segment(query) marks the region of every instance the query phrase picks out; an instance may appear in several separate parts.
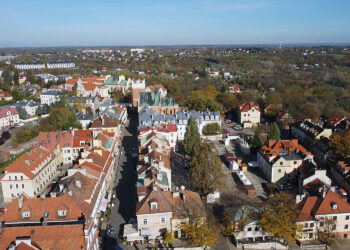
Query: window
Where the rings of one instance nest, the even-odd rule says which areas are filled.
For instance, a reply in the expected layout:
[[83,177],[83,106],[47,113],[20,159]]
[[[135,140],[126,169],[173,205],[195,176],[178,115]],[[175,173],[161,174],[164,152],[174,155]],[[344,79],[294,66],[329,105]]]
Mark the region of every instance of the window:
[[345,216],[347,217],[344,219],[349,220],[349,216]]
[[333,225],[332,228],[332,230],[336,230],[336,225]]
[[24,184],[22,184],[22,188],[24,189]]
[[143,225],[147,225],[147,221],[148,223],[147,219],[143,219]]
[[61,216],[66,216],[66,210],[58,210],[58,215]]
[[23,180],[23,176],[21,176],[21,180]]
[[252,228],[250,227],[246,230],[248,231],[252,231]]
[[305,223],[304,226],[304,228],[308,228],[308,223]]
[[309,239],[312,239],[313,237],[313,233],[309,233]]
[[346,224],[344,227],[344,229],[348,229],[348,225]]
[[280,162],[280,165],[283,165],[283,162]]
[[16,189],[18,189],[18,184],[16,184]]
[[333,220],[336,221],[337,220],[337,216],[333,216]]
[[30,217],[30,212],[22,212],[22,216],[25,218]]
[[278,173],[281,173],[281,169],[278,169]]
[[310,223],[310,226],[311,228],[314,227],[314,223]]
[[297,164],[297,161],[294,161],[293,164]]
[[9,176],[9,180],[11,180],[11,176]]
[[347,234],[345,234],[344,233],[343,238],[347,238]]
[[17,176],[15,176],[15,180],[17,180]]
[[161,223],[165,223],[166,221],[165,217],[161,217],[160,219]]

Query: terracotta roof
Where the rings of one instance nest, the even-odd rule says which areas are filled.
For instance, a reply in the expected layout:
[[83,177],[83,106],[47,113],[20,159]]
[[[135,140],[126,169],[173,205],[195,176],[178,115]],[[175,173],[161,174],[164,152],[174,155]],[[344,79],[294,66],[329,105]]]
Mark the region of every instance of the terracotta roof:
[[[42,249],[82,249],[82,247],[86,248],[86,244],[84,236],[84,230],[83,225],[57,225],[53,226],[37,226],[17,227],[13,227],[3,228],[2,232],[0,235],[0,249],[7,249],[12,242],[16,241],[16,237],[30,237],[31,241],[37,245]],[[25,247],[20,249],[26,249]]]
[[7,113],[10,112],[10,115],[9,116],[13,116],[18,114],[18,111],[13,107],[10,107],[6,108],[0,109],[0,118],[8,117],[8,115]]
[[5,97],[3,98],[7,97],[11,97],[13,96],[9,93],[4,91],[5,90],[0,89],[0,98]]
[[104,114],[104,116],[96,118],[92,121],[91,129],[92,128],[105,128],[118,127],[119,122],[118,119],[109,116],[105,116]]
[[312,156],[313,155],[304,148],[304,147],[299,144],[297,139],[292,139],[294,140],[270,140],[268,146],[264,145],[261,149],[261,151],[265,156],[269,157],[273,156],[274,157],[278,156],[282,153],[291,152],[298,152],[304,155],[308,155]]
[[72,167],[75,169],[85,169],[87,174],[91,176],[93,176],[97,179],[100,175],[102,169],[101,167],[94,164],[94,163],[87,161],[85,162],[80,164],[76,164],[76,165]]
[[259,111],[259,106],[252,102],[247,102],[249,103],[244,103],[239,106],[241,112],[247,112],[254,108],[254,111]]
[[[323,214],[342,213],[350,213],[350,204],[337,193],[335,192],[331,192],[331,191],[326,194],[326,195],[321,202],[319,207],[316,212],[317,215]],[[333,204],[337,204],[337,208],[335,209],[334,210],[332,206]]]
[[96,84],[88,82],[89,83],[84,83],[82,84],[86,92],[87,91],[91,91],[97,88],[101,88],[101,85]]
[[[29,198],[22,194],[23,200],[21,208],[19,199],[14,199],[5,207],[5,211],[0,220],[5,222],[5,223],[21,221],[34,221],[38,222],[42,218],[43,218],[45,213],[48,213],[47,221],[57,221],[76,220],[82,216],[83,212],[77,205],[73,199],[69,195],[64,195],[59,197],[41,198]],[[66,216],[59,216],[57,211],[61,209],[66,210]],[[21,214],[22,211],[30,212],[30,216],[25,218]]]
[[9,166],[5,167],[5,174],[6,172],[13,173],[22,173],[29,178],[33,178],[35,176],[34,172],[36,167],[37,167],[45,160],[49,157],[51,153],[47,150],[41,147],[37,147],[26,153],[22,155],[9,165]]
[[38,136],[37,143],[38,141],[38,146],[42,146],[49,149],[51,151],[55,149],[57,144],[62,148],[68,147],[72,147],[73,145],[73,137],[71,132],[69,131],[61,131],[57,132],[40,132]]
[[82,140],[85,144],[89,144],[92,139],[93,141],[93,130],[87,129],[84,130],[82,129],[78,130],[74,130],[73,133],[73,147],[79,147],[77,148],[83,147],[80,143]]
[[66,84],[68,84],[73,85],[79,81],[79,79],[78,78],[74,79],[76,78],[70,78],[72,79],[67,79]]
[[156,129],[158,132],[163,132],[167,133],[172,132],[176,132],[177,130],[177,128],[175,124],[169,123],[165,123],[167,124],[162,124],[161,127]]
[[316,196],[311,196],[313,197],[308,197],[303,200],[297,204],[297,209],[299,212],[297,221],[307,221],[314,220],[313,214],[312,214],[319,204],[321,200],[321,199]]
[[[170,201],[166,198],[164,192],[161,191],[159,187],[156,187],[157,190],[152,190],[144,199],[140,201],[137,206],[137,210],[136,214],[138,215],[143,214],[150,214],[161,213],[172,212],[172,205]],[[158,205],[157,209],[151,209],[151,205],[150,204],[151,200],[156,200],[158,204]]]

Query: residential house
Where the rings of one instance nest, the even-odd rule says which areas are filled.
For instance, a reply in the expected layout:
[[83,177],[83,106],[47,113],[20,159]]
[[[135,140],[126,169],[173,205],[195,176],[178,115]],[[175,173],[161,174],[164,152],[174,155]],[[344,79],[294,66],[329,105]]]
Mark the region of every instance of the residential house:
[[346,120],[346,117],[345,116],[335,115],[337,116],[333,116],[329,118],[325,121],[324,126],[326,128],[335,129],[341,122]]
[[292,140],[270,140],[268,144],[262,147],[257,153],[257,160],[260,166],[268,180],[273,183],[290,182],[295,178],[297,174],[297,170],[302,164],[304,160],[313,159],[313,155],[309,152],[302,146],[298,142],[298,140],[294,139]]
[[177,238],[182,238],[184,235],[181,229],[182,225],[189,222],[189,217],[180,212],[190,203],[195,204],[197,208],[197,218],[205,221],[206,214],[198,193],[187,190],[173,191],[162,191],[155,185],[151,191],[138,203],[136,213],[138,230],[141,236],[147,237],[150,239],[155,238],[158,236],[165,235],[165,233],[170,232]]
[[319,168],[313,161],[309,160],[305,160],[299,167],[297,171],[298,172],[297,177],[298,175],[298,193],[300,194],[315,195],[318,191],[320,188],[324,188],[325,187],[330,188],[332,183],[332,181],[327,175],[327,170],[325,169]]
[[287,111],[281,111],[277,113],[276,121],[281,129],[287,131],[289,131],[291,129],[291,125],[295,123],[295,120],[291,114]]
[[342,187],[349,193],[350,191],[350,171],[349,173],[350,168],[350,164],[349,160],[341,160],[343,161],[339,161],[331,165],[331,173],[334,178],[338,184]]
[[119,135],[119,120],[113,117],[105,115],[102,115],[92,120],[91,126],[90,129],[95,130],[100,130],[102,129],[112,133],[114,133],[117,135]]
[[146,127],[160,127],[164,124],[175,124],[177,128],[177,134],[178,132],[177,139],[180,140],[184,140],[185,133],[189,118],[192,117],[195,119],[198,125],[198,131],[202,136],[202,131],[205,126],[209,124],[216,123],[221,127],[221,121],[220,112],[207,111],[203,112],[182,110],[177,112],[174,114],[157,114],[154,110],[149,108],[144,108],[139,114],[139,129]]
[[0,89],[0,100],[2,100],[11,101],[13,98],[11,94],[7,92],[3,91],[5,90]]
[[49,91],[41,93],[40,96],[40,100],[42,105],[46,104],[50,106],[51,105],[55,104],[57,102],[61,99],[61,94],[60,96],[61,91],[57,90],[49,90]]
[[3,130],[7,128],[12,127],[19,123],[19,114],[17,110],[13,107],[9,107],[1,109],[0,110],[0,129]]
[[346,239],[350,236],[350,205],[347,201],[347,199],[336,192],[324,189],[316,196],[310,196],[306,197],[301,201],[297,205],[297,209],[299,214],[297,220],[299,225],[303,226],[303,231],[298,238],[302,241],[307,240],[311,240],[316,239],[319,231],[323,231],[326,224],[325,220],[328,219],[334,222],[333,229],[333,234],[337,237],[341,238]]
[[73,156],[73,135],[71,131],[58,131],[56,132],[40,132],[37,138],[37,145],[46,148],[50,151],[52,151],[59,145],[63,155],[63,165],[70,165],[78,158]]
[[252,102],[248,102],[250,103],[245,103],[240,105],[238,109],[238,114],[239,122],[243,124],[243,127],[249,127],[258,126],[260,123],[260,119],[261,113],[258,105],[257,105]]
[[228,90],[229,93],[241,93],[240,88],[237,84],[232,84],[234,85],[229,85]]
[[165,123],[167,124],[161,124],[161,127],[150,127],[140,128],[138,138],[140,146],[141,145],[143,145],[146,141],[150,140],[153,135],[159,135],[159,136],[163,141],[167,141],[172,150],[175,151],[177,140],[177,129],[176,125],[169,123]]
[[49,150],[40,146],[34,148],[29,152],[25,153],[5,168],[4,173],[0,180],[2,187],[5,202],[8,202],[24,193],[30,197],[35,197],[45,191],[48,186],[56,176],[58,167],[63,163],[63,155],[59,145],[57,145],[53,151],[49,151]]
[[85,109],[81,112],[77,113],[77,120],[82,124],[82,128],[85,129],[91,124],[93,117],[93,115],[91,114],[86,112]]
[[0,248],[3,249],[34,249],[32,250],[41,249],[86,249],[86,243],[84,235],[84,229],[83,225],[77,224],[79,225],[63,225],[41,226],[32,226],[12,227],[2,228],[0,236]]
[[322,136],[328,138],[329,138],[332,133],[332,129],[323,128],[323,127],[317,124],[310,122],[312,121],[307,119],[302,122],[301,122],[295,125],[297,126],[292,127],[292,135],[300,141],[306,148],[312,152],[314,152],[314,147],[317,142]]
[[36,110],[42,105],[32,100],[20,100],[13,104],[14,107],[20,107],[24,109],[27,113],[29,117],[37,116],[36,115]]

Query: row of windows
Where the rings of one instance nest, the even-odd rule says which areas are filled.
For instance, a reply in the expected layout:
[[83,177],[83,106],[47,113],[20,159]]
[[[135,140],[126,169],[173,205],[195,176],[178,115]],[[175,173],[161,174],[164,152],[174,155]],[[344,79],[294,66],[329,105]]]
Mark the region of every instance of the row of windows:
[[[14,180],[17,180],[17,176],[14,176]],[[20,179],[23,180],[23,176],[20,176]],[[9,180],[13,179],[11,178],[13,177],[9,176]]]
[[[16,189],[19,189],[19,184],[15,184],[15,185],[10,184],[10,189],[11,189],[15,186]],[[22,184],[22,189],[24,189],[24,184]]]
[[[165,223],[166,222],[166,218],[164,217],[160,217],[160,221],[161,223]],[[149,219],[145,218],[143,220],[143,225],[147,225],[148,224],[148,220]]]

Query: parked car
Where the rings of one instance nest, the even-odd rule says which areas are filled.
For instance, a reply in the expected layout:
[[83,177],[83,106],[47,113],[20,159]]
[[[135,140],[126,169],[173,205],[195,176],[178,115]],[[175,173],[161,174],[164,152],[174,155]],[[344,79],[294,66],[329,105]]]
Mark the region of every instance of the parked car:
[[20,127],[24,126],[24,123],[18,123],[16,127]]
[[252,161],[248,163],[249,168],[250,167],[257,168],[261,165],[256,161]]

